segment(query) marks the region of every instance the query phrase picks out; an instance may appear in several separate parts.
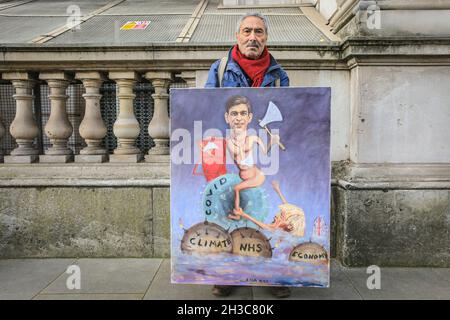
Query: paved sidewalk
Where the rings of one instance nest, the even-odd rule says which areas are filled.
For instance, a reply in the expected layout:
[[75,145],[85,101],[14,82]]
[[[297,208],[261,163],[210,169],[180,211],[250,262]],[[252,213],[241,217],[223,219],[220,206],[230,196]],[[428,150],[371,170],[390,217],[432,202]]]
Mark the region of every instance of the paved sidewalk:
[[[145,299],[218,299],[211,295],[211,286],[197,285],[170,285],[170,260],[165,259],[7,259],[0,261],[0,299]],[[312,288],[294,288],[290,299],[450,299],[450,269],[428,268],[381,268],[381,290],[368,290],[366,286],[367,276],[365,268],[344,268],[335,261],[332,261],[331,276],[331,285],[330,289]],[[228,299],[249,300],[272,299],[268,288],[239,287]],[[64,273],[69,265],[79,265],[81,272],[81,290],[67,290],[66,280],[71,275]]]

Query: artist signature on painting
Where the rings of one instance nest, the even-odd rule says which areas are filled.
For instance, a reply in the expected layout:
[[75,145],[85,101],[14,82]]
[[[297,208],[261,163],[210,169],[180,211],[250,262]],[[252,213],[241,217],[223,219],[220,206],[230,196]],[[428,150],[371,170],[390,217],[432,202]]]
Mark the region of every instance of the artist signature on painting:
[[248,278],[243,282],[258,283],[269,283],[269,280],[264,279]]

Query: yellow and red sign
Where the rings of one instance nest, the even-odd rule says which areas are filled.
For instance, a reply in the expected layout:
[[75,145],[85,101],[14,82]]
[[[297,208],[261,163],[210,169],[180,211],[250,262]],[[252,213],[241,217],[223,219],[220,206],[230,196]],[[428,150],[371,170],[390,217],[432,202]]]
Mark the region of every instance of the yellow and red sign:
[[151,21],[128,21],[119,29],[122,30],[134,30],[139,29],[141,30],[146,29],[150,22]]

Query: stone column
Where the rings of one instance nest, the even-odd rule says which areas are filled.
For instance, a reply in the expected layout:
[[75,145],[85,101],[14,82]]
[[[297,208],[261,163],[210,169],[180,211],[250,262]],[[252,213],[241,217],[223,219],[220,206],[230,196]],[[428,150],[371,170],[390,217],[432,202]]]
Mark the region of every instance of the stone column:
[[83,96],[86,102],[85,107],[85,112],[84,117],[80,125],[79,130],[81,136],[85,141],[88,146],[80,150],[80,154],[75,156],[75,162],[88,162],[101,163],[107,161],[108,156],[108,152],[102,145],[102,139],[107,135],[107,129],[101,117],[100,104],[100,100],[102,96],[99,92],[101,86],[105,78],[100,72],[77,72],[75,78],[82,81],[86,92]]
[[73,161],[73,151],[67,146],[68,140],[72,134],[73,128],[69,120],[66,107],[67,99],[70,97],[65,93],[68,87],[73,78],[64,72],[44,72],[39,75],[39,78],[46,81],[50,88],[50,95],[48,96],[50,100],[51,110],[49,119],[44,129],[46,136],[49,138],[52,145],[49,149],[45,150],[45,155],[39,157],[39,162],[60,162],[64,163]]
[[135,145],[136,138],[139,136],[140,130],[139,124],[134,113],[133,103],[135,96],[133,92],[133,88],[138,78],[137,73],[130,71],[109,72],[109,78],[115,81],[118,87],[119,109],[119,114],[113,128],[114,133],[118,140],[118,147],[114,150],[114,154],[110,156],[110,162],[132,162],[136,163],[142,159],[142,155],[139,149]]
[[35,83],[34,79],[29,73],[23,72],[11,72],[9,73],[4,73],[2,77],[6,80],[10,80],[15,89],[15,95],[13,96],[16,101],[16,112],[15,117],[10,127],[10,132],[12,136],[16,141],[19,146],[12,151],[10,156],[6,156],[4,160],[7,163],[32,163],[37,161],[38,159],[39,150],[33,145],[34,139],[38,137],[39,129],[33,114],[33,107],[32,103],[34,98],[32,94],[32,89]]
[[167,92],[171,81],[172,81],[172,75],[168,72],[147,72],[144,77],[153,83],[152,84],[155,89],[155,92],[152,96],[154,100],[154,109],[153,116],[148,128],[149,135],[154,139],[155,146],[149,150],[148,154],[145,158],[146,162],[170,162],[169,151],[169,126],[168,103],[169,96]]
[[186,81],[188,87],[191,88],[195,88],[196,86],[196,71],[183,71],[180,76],[181,76],[182,79]]

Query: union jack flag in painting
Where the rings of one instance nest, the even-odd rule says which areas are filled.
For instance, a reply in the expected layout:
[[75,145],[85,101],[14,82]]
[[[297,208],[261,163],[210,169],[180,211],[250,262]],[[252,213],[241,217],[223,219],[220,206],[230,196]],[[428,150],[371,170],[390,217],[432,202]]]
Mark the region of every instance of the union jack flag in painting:
[[318,216],[314,221],[314,223],[313,236],[316,238],[326,238],[328,234],[328,227],[326,223],[325,224],[325,220],[322,216]]

